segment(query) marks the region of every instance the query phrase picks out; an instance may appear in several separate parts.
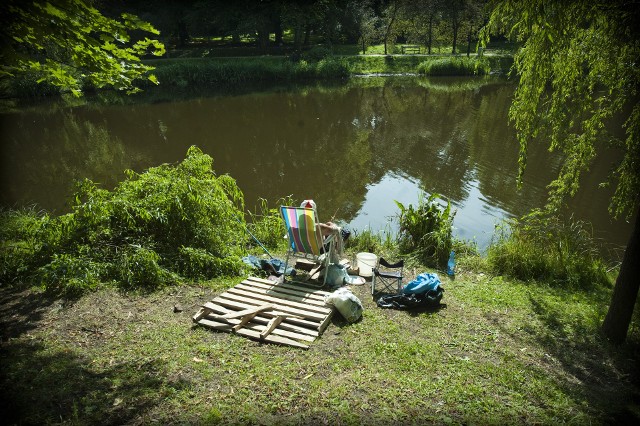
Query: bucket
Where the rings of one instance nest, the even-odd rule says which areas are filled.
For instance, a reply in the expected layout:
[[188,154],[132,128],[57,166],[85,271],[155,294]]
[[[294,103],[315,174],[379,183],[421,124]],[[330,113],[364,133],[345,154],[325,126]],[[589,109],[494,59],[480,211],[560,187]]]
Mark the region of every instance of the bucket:
[[359,275],[365,277],[369,277],[373,275],[373,269],[376,265],[377,261],[377,257],[374,253],[361,252],[356,255],[357,263],[359,270]]

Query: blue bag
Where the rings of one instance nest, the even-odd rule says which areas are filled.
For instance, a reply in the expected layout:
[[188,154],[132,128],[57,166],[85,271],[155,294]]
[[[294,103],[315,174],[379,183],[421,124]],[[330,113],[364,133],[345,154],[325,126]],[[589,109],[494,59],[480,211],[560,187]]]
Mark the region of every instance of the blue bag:
[[402,292],[405,294],[423,294],[427,293],[431,291],[437,291],[441,283],[441,282],[437,274],[433,273],[421,273],[414,280],[410,282],[405,285]]

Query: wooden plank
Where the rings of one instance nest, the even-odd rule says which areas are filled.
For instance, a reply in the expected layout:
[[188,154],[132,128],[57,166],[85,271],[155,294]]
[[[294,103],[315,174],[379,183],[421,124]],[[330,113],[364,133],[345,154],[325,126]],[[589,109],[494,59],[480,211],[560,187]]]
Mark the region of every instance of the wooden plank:
[[332,293],[323,292],[319,293],[311,291],[306,287],[302,287],[292,283],[266,283],[259,281],[245,280],[240,284],[251,286],[253,287],[273,289],[275,291],[280,291],[287,292],[298,295],[302,298],[322,302],[327,295]]
[[[203,318],[198,324],[221,331],[233,332],[233,323],[229,323],[207,319],[208,318]],[[278,327],[272,331],[272,334],[297,340],[301,340],[309,342],[313,342],[316,337],[305,335],[300,335],[300,334],[283,330]],[[244,327],[260,333],[265,330],[265,326],[251,322]],[[233,322],[237,322],[240,320],[229,320]]]
[[305,291],[308,293],[312,293],[323,297],[332,293],[333,292],[322,290],[315,286],[312,286],[302,283],[291,284],[290,282],[274,284],[275,282],[256,277],[250,276],[245,281],[259,282],[271,285],[283,286],[289,286],[294,289]]
[[[271,334],[262,339],[260,337],[260,332],[258,331],[247,328],[243,328],[236,331],[236,334],[257,340],[272,343],[287,345],[304,349],[308,349],[309,346],[292,339],[285,337]],[[198,323],[201,325],[218,330],[225,331],[230,331],[230,325],[204,319],[201,319]]]
[[[310,342],[320,335],[315,328],[316,325],[312,323],[314,329],[292,324],[284,320],[280,325],[279,328],[310,337]],[[209,302],[206,304],[210,311],[209,315],[202,317],[211,320],[217,320],[217,318],[211,311],[221,313],[234,312],[223,306]],[[271,319],[260,315],[253,318],[253,322],[263,324],[267,324]],[[229,323],[234,321],[228,320]]]
[[237,331],[252,320],[257,314],[259,312],[255,312],[248,314],[246,314],[240,319],[238,323],[233,326],[233,331]]
[[196,322],[207,315],[209,313],[205,307],[201,307],[192,318],[193,322]]
[[269,335],[285,318],[285,316],[278,316],[274,318],[273,318],[260,333],[260,338],[263,339]]
[[330,309],[322,309],[318,307],[311,307],[302,303],[287,300],[266,295],[267,294],[260,294],[236,288],[231,288],[224,293],[228,294],[235,295],[260,303],[277,303],[279,309],[282,310],[285,308],[291,313],[320,320],[324,319]]
[[272,334],[267,336],[263,339],[260,339],[260,332],[246,328],[244,328],[237,331],[237,334],[245,336],[254,339],[266,342],[273,343],[281,344],[295,347],[308,350],[309,346],[292,339]]
[[232,331],[232,325],[230,324],[215,321],[204,319],[202,319],[198,321],[199,326],[200,325],[206,326],[206,327],[222,331]]
[[[243,308],[247,306],[247,304],[233,299],[228,299],[222,295],[213,300],[213,302],[222,306],[230,308]],[[288,319],[287,323],[295,324],[299,326],[304,327],[315,330],[319,327],[319,322],[317,321],[306,319]],[[271,318],[268,318],[267,320],[267,321]]]
[[[278,306],[278,310],[284,313],[289,314],[296,315],[304,318],[304,320],[294,320],[297,321],[306,321],[313,323],[317,326],[327,316],[317,313],[281,305]],[[250,307],[256,304],[261,304],[262,301],[236,294],[226,292],[214,299],[214,302],[223,304],[227,307],[226,303],[230,301],[242,303],[246,304]]]
[[328,315],[318,328],[318,333],[321,334],[322,334],[329,324],[333,315],[334,311],[332,310],[331,314]]
[[[240,311],[231,310],[223,308],[226,313],[222,315],[217,315],[210,312],[205,316],[218,320],[223,320],[234,319],[251,315],[252,318],[259,314],[263,316],[273,318],[271,317],[283,316],[289,319],[298,319],[303,320],[303,317],[274,310],[275,307],[269,307],[268,310],[263,310],[264,305],[259,305],[256,309],[250,308]],[[216,305],[212,302],[208,302],[202,306],[206,309],[220,311],[212,308]]]
[[307,292],[302,289],[296,289],[295,286],[287,284],[281,284],[271,285],[259,282],[249,281],[244,281],[240,284],[248,288],[256,288],[261,290],[265,290],[270,294],[276,296],[280,294],[284,294],[297,297],[299,301],[321,306],[325,306],[324,303],[325,296]]
[[245,315],[256,314],[259,312],[267,310],[274,309],[274,306],[270,304],[264,304],[254,308],[246,309],[241,311],[230,313],[223,315],[223,318],[227,319],[238,318],[245,316]]
[[[303,341],[313,342],[318,336],[304,333],[300,333],[292,330],[282,321],[274,331],[271,331],[275,334]],[[264,330],[269,321],[265,321],[264,323],[257,323],[255,319],[244,325],[245,328],[249,328],[261,332]],[[241,320],[236,319],[228,320],[226,321],[208,317],[202,319],[228,325],[229,326],[228,331],[232,331],[234,326]]]
[[303,301],[297,296],[279,292],[276,293],[266,289],[262,289],[241,284],[239,284],[233,289],[244,290],[248,292],[276,298],[283,300],[276,302],[279,304],[284,304],[284,301],[295,302],[299,304],[308,310],[318,312],[327,315],[331,309],[323,303],[318,302],[310,303]]

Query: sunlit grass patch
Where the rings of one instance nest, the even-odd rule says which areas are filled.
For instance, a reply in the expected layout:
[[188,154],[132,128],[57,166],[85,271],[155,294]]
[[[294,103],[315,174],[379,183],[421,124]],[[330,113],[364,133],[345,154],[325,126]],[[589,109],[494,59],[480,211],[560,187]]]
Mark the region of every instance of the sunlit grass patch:
[[418,73],[430,76],[457,76],[484,75],[489,73],[490,69],[489,63],[486,59],[471,58],[455,56],[441,58],[428,60],[420,63],[417,68]]

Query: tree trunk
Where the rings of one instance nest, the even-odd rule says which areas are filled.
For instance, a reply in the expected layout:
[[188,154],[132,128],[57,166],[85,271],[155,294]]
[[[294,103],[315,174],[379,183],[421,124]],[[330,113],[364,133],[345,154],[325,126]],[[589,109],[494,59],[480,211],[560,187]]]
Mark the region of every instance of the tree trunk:
[[602,325],[602,331],[609,340],[615,343],[622,343],[626,338],[629,327],[632,317],[640,286],[640,208],[636,216],[635,225],[628,243],[623,259],[620,272],[617,278],[608,312]]
[[453,41],[452,54],[456,54],[457,41],[458,33],[458,27],[457,25],[453,25]]
[[280,18],[279,18],[275,21],[274,25],[275,39],[275,45],[280,47],[283,43],[283,32],[282,23]]
[[362,37],[361,35],[362,45],[362,54],[364,55],[366,54],[366,50],[365,41],[364,34]]
[[428,54],[431,55],[432,51],[432,33],[433,19],[433,15],[430,15],[429,19],[428,32]]
[[303,45],[308,47],[310,40],[311,27],[308,24],[306,25],[305,26],[305,31]]
[[470,55],[470,51],[471,37],[471,29],[469,29],[467,40],[467,57],[471,56]]
[[183,47],[187,45],[190,37],[189,36],[186,23],[182,21],[178,21],[178,30],[179,46]]
[[296,24],[295,28],[294,29],[294,51],[296,52],[300,52],[302,47],[303,33],[301,24]]
[[398,2],[396,1],[393,6],[393,10],[392,15],[388,24],[385,31],[384,40],[384,54],[386,55],[388,54],[387,49],[388,40],[391,34],[391,30],[396,18],[397,13],[398,9]]

